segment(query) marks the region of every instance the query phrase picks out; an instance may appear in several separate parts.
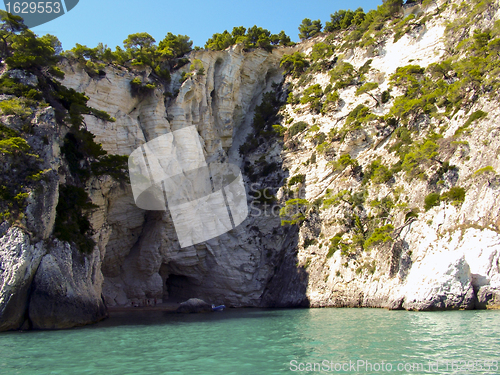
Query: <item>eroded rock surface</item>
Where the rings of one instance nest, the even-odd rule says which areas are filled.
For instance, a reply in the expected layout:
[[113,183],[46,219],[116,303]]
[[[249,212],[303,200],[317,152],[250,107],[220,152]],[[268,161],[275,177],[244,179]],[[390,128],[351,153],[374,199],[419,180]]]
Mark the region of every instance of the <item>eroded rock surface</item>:
[[[181,72],[189,72],[189,64],[172,73],[171,83],[145,96],[132,96],[129,82],[137,76],[148,81],[150,72],[107,65],[104,77],[90,77],[81,66],[65,61],[61,67],[66,74],[63,84],[89,96],[89,105],[109,113],[117,121],[109,123],[87,115],[84,123],[108,153],[126,155],[159,136],[191,125],[196,127],[206,160],[235,163],[244,171],[250,214],[243,224],[225,234],[195,246],[180,248],[169,211],[141,211],[135,204],[130,186],[105,176],[90,179],[86,189],[97,208],[90,213],[96,247],[89,255],[79,254],[71,245],[52,240],[59,185],[66,178],[59,173],[62,158],[58,147],[65,134],[56,133],[52,107],[37,114],[37,124],[29,144],[43,155],[46,178],[40,183],[41,191],[29,197],[25,228],[0,225],[0,330],[24,328],[64,328],[96,321],[106,316],[106,306],[142,306],[167,300],[180,301],[196,298],[232,306],[384,307],[394,309],[427,310],[486,308],[500,306],[500,197],[499,128],[500,106],[496,97],[479,97],[471,108],[457,110],[444,124],[425,114],[410,120],[423,134],[431,129],[440,132],[439,147],[451,167],[440,175],[437,163],[425,171],[429,178],[406,178],[401,169],[375,187],[362,179],[374,159],[393,167],[399,161],[393,151],[395,126],[373,120],[339,135],[346,118],[362,104],[377,116],[386,116],[401,90],[390,87],[390,77],[398,67],[415,63],[425,68],[441,59],[445,49],[445,21],[457,17],[449,6],[440,17],[431,17],[424,26],[415,25],[396,42],[391,34],[373,46],[345,51],[342,58],[357,70],[372,60],[365,80],[379,84],[370,96],[357,94],[355,84],[339,89],[339,99],[320,115],[307,104],[285,104],[289,89],[298,94],[315,84],[326,90],[331,83],[329,71],[318,69],[306,80],[283,76],[279,63],[283,54],[298,51],[308,54],[321,37],[301,43],[293,48],[276,48],[272,53],[259,49],[244,51],[240,44],[223,51],[192,51],[188,57],[202,61],[204,74],[195,73],[181,84]],[[360,221],[372,216],[383,200],[391,195],[400,209],[386,221],[395,227],[391,241],[351,252],[332,248],[332,240],[349,225],[355,226],[354,212]],[[299,122],[307,124],[303,132],[277,140],[274,134],[258,134],[252,126],[254,110],[270,90],[281,100],[278,122],[287,129]],[[290,197],[319,203],[331,192],[363,192],[364,208],[344,200],[309,211],[306,219],[295,225],[282,225],[278,212]],[[462,202],[439,201],[435,207],[424,209],[424,198],[432,191],[445,191],[460,186],[467,192]],[[474,123],[474,131],[464,140],[457,141],[455,134],[473,113],[480,110],[488,114]],[[492,7],[481,22],[490,28],[500,12]],[[258,144],[242,156],[239,148],[254,137]],[[12,73],[27,84],[36,84],[32,76],[17,71]],[[357,161],[341,169],[337,163],[342,155]],[[257,201],[264,188],[270,188],[270,201]],[[388,103],[380,102],[383,91],[391,89]],[[317,148],[333,133],[329,149]],[[434,13],[435,4],[421,11]],[[340,50],[341,38],[331,42]],[[326,65],[335,66],[334,55]],[[290,177],[303,175],[293,184]],[[21,126],[11,118],[11,127]],[[489,166],[487,173],[475,173]],[[468,91],[467,97],[478,95]]]

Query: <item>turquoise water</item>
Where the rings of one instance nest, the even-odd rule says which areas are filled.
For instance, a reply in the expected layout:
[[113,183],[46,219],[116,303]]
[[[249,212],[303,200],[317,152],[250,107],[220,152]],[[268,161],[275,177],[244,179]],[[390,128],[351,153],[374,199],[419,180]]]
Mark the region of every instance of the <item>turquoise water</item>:
[[[273,310],[251,309],[229,310],[220,313],[181,315],[156,312],[144,312],[114,313],[111,318],[96,325],[72,330],[58,331],[9,332],[0,334],[0,374],[204,374],[256,374],[313,373],[315,362],[317,373],[383,374],[388,373],[419,374],[491,374],[500,373],[494,361],[500,361],[500,311],[412,312],[375,309],[281,309]],[[467,364],[458,361],[474,361]],[[434,364],[429,369],[429,361]]]

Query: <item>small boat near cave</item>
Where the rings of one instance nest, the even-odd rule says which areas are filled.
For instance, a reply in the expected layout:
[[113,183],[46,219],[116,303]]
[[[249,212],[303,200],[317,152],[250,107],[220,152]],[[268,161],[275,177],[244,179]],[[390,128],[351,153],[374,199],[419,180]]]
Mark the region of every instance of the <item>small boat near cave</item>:
[[216,305],[212,304],[212,305],[212,311],[222,311],[226,308],[225,305],[214,306]]

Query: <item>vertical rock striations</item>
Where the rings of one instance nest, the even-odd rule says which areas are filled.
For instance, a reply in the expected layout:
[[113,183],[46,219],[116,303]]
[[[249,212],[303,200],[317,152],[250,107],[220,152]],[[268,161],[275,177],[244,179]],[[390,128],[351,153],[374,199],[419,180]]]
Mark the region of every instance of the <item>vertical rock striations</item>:
[[[71,245],[52,238],[60,184],[67,179],[59,149],[65,135],[57,132],[52,107],[39,112],[30,145],[43,157],[45,178],[40,183],[40,190],[30,196],[25,210],[27,227],[0,225],[0,330],[24,328],[65,328],[97,321],[107,316],[106,306],[139,306],[167,300],[179,301],[194,298],[229,306],[382,307],[415,310],[487,308],[500,305],[500,177],[498,123],[500,104],[487,85],[475,86],[457,78],[467,62],[452,66],[454,59],[467,58],[468,54],[450,55],[450,44],[470,38],[469,48],[477,48],[473,29],[493,30],[490,39],[497,35],[498,4],[490,1],[470,5],[469,13],[453,4],[406,9],[408,17],[376,34],[377,40],[354,38],[348,30],[310,40],[291,48],[244,51],[240,44],[223,51],[192,51],[187,58],[201,62],[203,68],[181,79],[181,72],[188,73],[190,64],[172,73],[172,82],[145,95],[133,95],[129,84],[135,77],[150,81],[150,70],[130,70],[110,64],[99,77],[90,77],[81,66],[65,61],[60,65],[66,74],[63,84],[89,96],[89,105],[109,113],[117,122],[107,122],[86,114],[85,124],[108,153],[126,155],[154,138],[187,126],[196,126],[207,161],[233,162],[244,170],[250,214],[243,224],[222,236],[181,250],[169,212],[140,210],[135,204],[130,186],[104,175],[87,180],[86,189],[95,207],[90,213],[96,246],[90,254],[82,255]],[[296,51],[303,53],[311,64],[309,70],[283,76],[280,58]],[[458,17],[466,33],[449,37]],[[443,90],[439,98],[422,91],[410,99],[411,90]],[[324,50],[331,51],[318,57],[318,44]],[[467,21],[467,14],[475,15],[475,21]],[[3,119],[13,127],[17,124],[10,119]],[[30,77],[17,72],[28,83]]]

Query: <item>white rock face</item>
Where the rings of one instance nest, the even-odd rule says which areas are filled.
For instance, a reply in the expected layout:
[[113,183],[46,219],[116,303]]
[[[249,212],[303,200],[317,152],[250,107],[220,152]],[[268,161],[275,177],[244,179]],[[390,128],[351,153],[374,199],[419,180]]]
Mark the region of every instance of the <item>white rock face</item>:
[[[60,127],[56,124],[54,108],[48,107],[36,112],[32,129],[26,140],[35,154],[40,156],[40,169],[43,177],[26,201],[25,220],[21,226],[17,223],[11,226],[6,222],[0,224],[0,331],[15,329],[39,328],[43,329],[56,328],[65,328],[92,323],[106,316],[107,312],[101,296],[103,279],[101,271],[101,252],[97,249],[89,255],[84,256],[73,250],[66,244],[51,240],[53,232],[59,195],[59,185],[64,178],[59,145],[61,140]],[[20,71],[15,71],[12,75],[28,84],[36,85],[36,77],[24,74]],[[117,185],[108,177],[108,190]],[[99,235],[105,239],[106,231],[102,230]],[[96,222],[99,222],[100,211],[96,213]],[[100,238],[95,238],[99,243],[104,241]],[[105,191],[103,182],[101,191]]]
[[[92,218],[102,259],[103,295],[108,306],[124,306],[148,304],[168,299],[186,299],[195,297],[232,306],[281,306],[300,305],[323,306],[365,306],[416,309],[475,308],[498,303],[500,295],[498,213],[500,209],[500,194],[497,186],[486,181],[470,183],[470,175],[486,164],[500,170],[499,162],[492,154],[500,145],[486,130],[494,127],[492,120],[499,114],[499,106],[484,102],[479,105],[491,114],[478,127],[467,152],[475,157],[465,160],[463,150],[458,149],[450,161],[460,169],[459,177],[449,176],[445,186],[465,186],[469,189],[462,207],[443,205],[421,214],[415,222],[404,228],[396,241],[362,254],[355,260],[341,256],[339,252],[328,258],[328,239],[336,234],[337,226],[329,224],[343,216],[342,210],[322,213],[300,228],[282,228],[278,216],[251,215],[238,229],[202,244],[180,249],[169,213],[142,211],[134,205],[130,189],[104,180],[95,181],[91,188],[92,200],[100,206]],[[161,89],[144,98],[132,97],[128,84],[138,73],[147,78],[148,72],[130,72],[114,67],[106,67],[106,78],[92,79],[78,66],[66,64],[64,84],[86,94],[90,105],[107,112],[117,120],[113,123],[105,123],[90,116],[85,117],[88,127],[108,152],[128,155],[139,146],[163,134],[192,125],[196,126],[207,160],[242,162],[238,149],[252,130],[252,110],[260,101],[261,95],[283,79],[278,65],[281,56],[294,50],[277,49],[271,54],[262,50],[243,52],[241,46],[234,46],[225,51],[199,51],[190,53],[190,60],[201,59],[205,70],[204,76],[195,74],[179,85],[180,72],[173,73],[169,91],[179,90],[174,98],[165,98]],[[433,19],[424,27],[417,28],[394,43],[390,38],[375,51],[354,50],[343,56],[356,67],[362,66],[370,57],[373,61],[369,79],[380,83],[379,92],[388,88],[388,78],[397,68],[411,63],[426,66],[439,60],[444,48],[442,20]],[[332,173],[327,165],[330,155],[318,156],[316,166],[305,163],[311,158],[314,145],[310,147],[283,152],[278,146],[265,151],[265,161],[281,164],[294,174],[306,174],[305,196],[310,202],[324,194],[327,189],[349,189],[359,184],[348,169],[340,174]],[[389,134],[369,123],[364,129],[348,133],[343,141],[337,144],[336,154],[350,153],[364,167],[377,156],[392,165],[398,159],[383,148]],[[313,115],[305,108],[287,105],[288,115],[298,121],[314,122],[326,134],[349,114],[357,105],[368,102],[375,114],[387,114],[391,103],[375,108],[375,101],[365,96],[355,96],[355,88],[340,90],[341,102],[335,111],[325,116]],[[422,202],[428,190],[424,182],[409,181],[402,187],[408,202]],[[319,71],[310,84],[319,83],[324,89],[329,82],[328,74]],[[446,135],[462,124],[460,112],[452,121]],[[375,198],[381,199],[391,191],[382,184]],[[295,48],[307,53],[311,50],[312,41]],[[304,248],[306,238],[317,238],[317,243]],[[485,136],[492,140],[488,148],[480,145]],[[255,190],[247,179],[247,191]],[[403,225],[404,215],[395,219]],[[269,178],[278,178],[274,171]]]
[[61,329],[96,322],[108,316],[106,307],[101,297],[102,277],[100,270],[99,252],[94,252],[88,257],[73,248],[67,243],[62,243],[55,240],[51,247],[50,253],[43,257],[34,279],[30,296],[29,311],[30,321],[34,329]]
[[2,235],[0,238],[0,331],[16,329],[20,328],[24,322],[25,318],[25,312],[28,305],[29,289],[42,258],[47,251],[42,242],[33,245],[28,234],[16,227],[12,227],[5,233],[0,232]]
[[[233,306],[258,305],[272,268],[263,261],[262,248],[254,246],[255,236],[248,232],[254,220],[247,220],[241,227],[203,244],[181,249],[169,214],[143,211],[135,206],[130,188],[123,189],[104,181],[95,181],[91,189],[92,201],[101,207],[93,214],[92,221],[103,259],[102,270],[104,277],[103,294],[108,306],[123,305],[144,305],[170,298],[185,299],[196,297]],[[241,46],[235,46],[225,51],[191,52],[190,59],[201,59],[206,74],[191,77],[178,87],[179,73],[172,75],[172,90],[178,88],[179,92],[175,98],[167,100],[159,89],[146,98],[133,98],[128,87],[135,74],[111,67],[106,68],[106,77],[100,80],[91,79],[80,67],[67,64],[63,66],[66,74],[63,84],[86,94],[90,98],[89,105],[107,112],[117,120],[112,123],[105,123],[88,115],[85,120],[88,128],[108,152],[128,155],[140,145],[166,133],[192,125],[196,126],[207,162],[228,160],[228,152],[238,159],[237,147],[245,140],[254,106],[259,104],[262,93],[271,89],[271,85],[283,80],[278,61],[287,50],[280,49],[270,53],[260,50],[244,53]],[[278,238],[265,246],[274,247]],[[279,227],[279,220],[272,225]]]
[[[377,106],[374,100],[366,95],[355,96],[356,86],[339,90],[340,104],[337,109],[324,116],[314,115],[303,104],[286,106],[285,118],[293,118],[293,122],[304,121],[320,130],[301,133],[301,145],[283,153],[283,164],[295,175],[306,175],[302,196],[311,202],[324,196],[327,189],[337,192],[344,190],[358,192],[366,190],[365,204],[386,198],[397,188],[403,198],[399,202],[409,207],[417,207],[420,211],[418,219],[403,228],[405,221],[404,212],[394,216],[389,223],[402,229],[393,244],[380,245],[369,251],[358,250],[354,255],[341,255],[339,250],[329,258],[330,239],[346,229],[341,223],[349,211],[341,204],[316,214],[311,214],[301,227],[297,241],[293,245],[299,249],[293,261],[299,268],[288,265],[288,276],[294,269],[301,274],[303,282],[293,286],[296,292],[303,286],[310,306],[362,306],[415,309],[420,310],[460,308],[479,308],[498,306],[500,293],[498,286],[499,264],[498,255],[500,198],[498,174],[494,173],[475,177],[474,172],[488,165],[499,171],[497,129],[495,120],[500,114],[498,101],[482,98],[466,113],[459,113],[452,118],[443,135],[451,142],[456,131],[474,111],[481,110],[489,113],[486,118],[476,123],[474,130],[451,155],[450,164],[458,166],[457,172],[447,172],[442,178],[443,191],[454,186],[465,187],[466,195],[464,203],[457,206],[443,203],[427,212],[423,210],[425,196],[433,191],[429,181],[405,180],[400,172],[389,185],[382,184],[372,187],[361,185],[361,176],[348,166],[342,173],[334,173],[327,163],[338,155],[349,153],[365,171],[373,160],[379,157],[384,165],[393,165],[400,159],[386,150],[392,143],[388,133],[369,122],[360,129],[348,132],[343,140],[333,144],[330,154],[315,154],[315,163],[310,162],[316,145],[312,140],[315,134],[341,128],[347,115],[360,104],[367,105],[374,114],[386,115],[393,103]],[[390,75],[400,66],[417,64],[423,67],[440,60],[445,46],[443,22],[455,18],[450,7],[441,18],[437,17],[410,32],[394,43],[391,36],[375,49],[357,49],[345,52],[344,59],[359,68],[370,59],[372,68],[366,81],[379,83],[379,88],[372,93],[376,96],[388,88]],[[293,80],[295,95],[314,84],[319,84],[324,90],[330,82],[328,74],[319,72],[305,85]],[[285,303],[293,293],[290,289],[281,298],[279,292],[272,297]],[[354,213],[361,215],[374,214],[368,209],[364,212],[354,209]],[[429,126],[429,119],[422,119],[420,125],[424,129]],[[402,95],[394,89],[390,95]],[[495,20],[485,17],[488,25]],[[280,282],[286,283],[284,276]]]
[[[27,216],[41,238],[32,243],[26,233],[16,228],[0,231],[0,317],[14,308],[14,318],[0,320],[0,329],[20,328],[29,296],[24,291],[34,278],[29,312],[34,326],[58,328],[99,320],[106,315],[100,295],[108,306],[129,306],[148,305],[167,300],[203,299],[207,302],[232,306],[363,306],[421,310],[482,308],[500,305],[500,179],[494,172],[475,176],[475,171],[488,165],[500,172],[498,157],[500,142],[496,120],[500,115],[499,102],[480,99],[470,111],[456,113],[443,133],[443,138],[451,138],[472,112],[480,109],[488,112],[488,116],[475,123],[473,135],[450,151],[450,163],[458,167],[458,172],[448,171],[439,182],[447,189],[457,185],[466,188],[465,202],[457,206],[443,202],[427,211],[420,210],[418,218],[407,221],[404,208],[390,220],[399,231],[395,240],[355,254],[329,253],[330,240],[342,230],[341,220],[345,220],[346,202],[312,213],[301,226],[282,227],[278,209],[271,212],[249,196],[267,185],[284,204],[287,189],[297,189],[300,197],[312,202],[326,194],[327,188],[334,191],[359,189],[363,177],[351,166],[336,174],[328,163],[341,154],[349,153],[364,170],[377,157],[387,165],[395,164],[399,159],[386,149],[392,129],[379,129],[374,121],[336,141],[329,152],[316,154],[312,131],[297,135],[284,151],[280,142],[270,143],[252,132],[253,109],[261,102],[262,95],[284,80],[279,65],[282,55],[296,50],[309,53],[314,41],[309,41],[292,49],[242,51],[242,46],[234,46],[224,51],[193,51],[188,58],[202,60],[204,75],[195,74],[180,84],[180,71],[172,73],[172,82],[166,89],[158,88],[150,95],[135,98],[130,91],[130,80],[139,76],[147,80],[149,71],[133,71],[111,66],[105,67],[106,77],[99,79],[89,77],[81,67],[65,62],[62,67],[66,74],[63,84],[87,95],[91,106],[109,113],[117,121],[105,122],[90,116],[84,117],[87,127],[110,154],[128,155],[143,144],[163,135],[188,126],[195,126],[207,161],[233,162],[246,170],[245,180],[251,213],[243,224],[226,234],[197,245],[181,248],[169,212],[140,210],[135,204],[130,186],[118,183],[105,176],[92,179],[87,188],[92,200],[99,208],[92,212],[91,220],[95,233],[96,249],[85,261],[66,244],[56,243],[47,250],[41,241],[50,237],[54,220],[59,177],[55,177],[60,161],[57,146],[46,150],[47,167],[53,170],[54,177],[45,187],[44,199],[32,197]],[[444,48],[442,20],[433,19],[424,27],[417,28],[394,43],[391,37],[376,49],[347,51],[343,58],[358,68],[372,58],[372,70],[367,74],[370,81],[379,83],[375,97],[388,88],[389,77],[398,67],[412,63],[426,66],[439,60]],[[374,100],[366,95],[356,96],[354,86],[339,91],[341,101],[324,116],[312,113],[307,105],[288,105],[280,112],[293,122],[304,121],[325,133],[342,126],[347,115],[360,104],[366,105],[377,115],[387,115],[393,102],[377,106]],[[408,182],[400,171],[393,179],[400,191],[402,206],[423,207],[424,196],[429,193],[429,182],[415,179]],[[389,195],[394,185],[379,184],[377,188],[367,188],[367,200],[381,200]],[[242,157],[238,150],[249,134],[262,142],[257,149]],[[306,86],[318,83],[324,89],[330,82],[328,72],[317,72]],[[284,185],[284,179],[300,174],[305,175],[305,181],[292,187]],[[253,178],[250,164],[261,169],[275,165],[267,175]],[[51,124],[51,115],[49,111],[41,117],[40,124]],[[432,121],[424,117],[418,124],[425,130]],[[368,210],[355,212],[361,216],[373,213]],[[58,312],[54,301],[66,308]],[[15,300],[11,299],[14,290],[20,291]],[[402,94],[393,89],[391,96]]]
[[403,307],[407,309],[424,310],[430,308],[443,308],[441,309],[461,307],[461,308],[474,307],[470,268],[463,255],[452,252],[453,253],[442,253],[426,256],[423,261],[413,266],[403,289],[404,297]]

